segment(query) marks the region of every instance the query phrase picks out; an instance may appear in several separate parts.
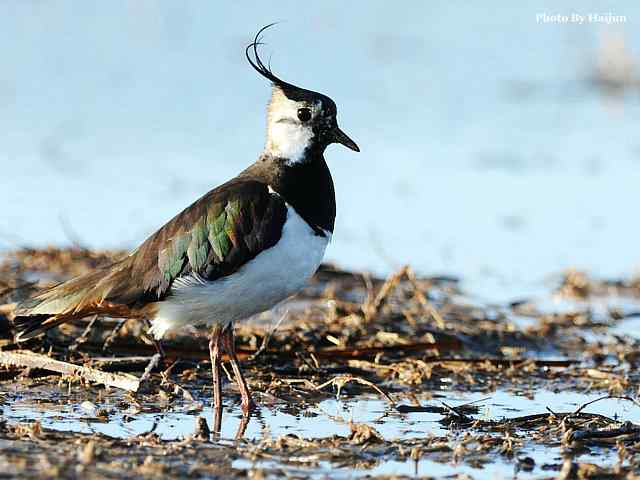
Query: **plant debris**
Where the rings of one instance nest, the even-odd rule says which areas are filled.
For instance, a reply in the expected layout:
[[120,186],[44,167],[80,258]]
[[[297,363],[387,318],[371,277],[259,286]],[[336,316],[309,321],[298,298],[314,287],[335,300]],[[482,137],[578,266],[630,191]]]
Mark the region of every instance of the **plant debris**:
[[[281,308],[258,316],[238,326],[238,353],[260,407],[254,417],[209,418],[211,386],[206,330],[194,328],[164,341],[165,359],[159,357],[142,321],[96,316],[67,324],[18,346],[13,342],[10,320],[15,303],[57,281],[82,273],[117,258],[123,252],[93,252],[76,247],[70,249],[22,250],[9,254],[0,266],[0,395],[6,412],[0,425],[0,460],[8,477],[83,476],[90,478],[126,478],[157,475],[189,478],[311,476],[363,476],[452,477],[461,466],[469,477],[483,478],[490,467],[497,476],[534,475],[538,478],[605,478],[640,475],[640,415],[637,368],[640,337],[628,333],[638,329],[629,325],[640,313],[640,281],[597,280],[577,271],[566,272],[551,298],[563,300],[558,304],[523,298],[504,305],[486,305],[465,295],[455,278],[421,278],[405,267],[384,279],[324,265],[304,292]],[[573,408],[538,403],[531,412],[493,397],[536,399],[542,393],[585,399]],[[268,418],[280,415],[316,426],[303,433],[286,432]],[[326,405],[375,405],[375,411],[326,412]],[[180,418],[182,435],[168,438],[166,418]],[[238,412],[239,395],[233,383],[227,381],[225,396]]]

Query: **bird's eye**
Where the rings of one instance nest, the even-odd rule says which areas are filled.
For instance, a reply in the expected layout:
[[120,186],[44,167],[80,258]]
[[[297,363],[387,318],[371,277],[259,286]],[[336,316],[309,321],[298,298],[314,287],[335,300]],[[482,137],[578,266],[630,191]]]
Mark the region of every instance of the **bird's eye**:
[[311,110],[308,108],[301,108],[297,110],[297,115],[300,121],[305,122],[311,119],[312,113],[311,115]]

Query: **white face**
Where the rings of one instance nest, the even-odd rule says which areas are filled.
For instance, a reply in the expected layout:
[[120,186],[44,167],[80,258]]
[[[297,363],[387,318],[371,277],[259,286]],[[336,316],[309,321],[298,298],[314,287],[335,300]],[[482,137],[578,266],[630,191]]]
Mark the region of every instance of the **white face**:
[[[315,103],[293,101],[287,98],[280,89],[274,88],[268,111],[268,131],[265,152],[274,156],[288,159],[290,164],[302,161],[305,149],[310,145],[314,135],[312,127],[315,119],[320,113],[321,105],[319,101]],[[299,109],[308,109],[311,117],[306,120],[299,118]]]

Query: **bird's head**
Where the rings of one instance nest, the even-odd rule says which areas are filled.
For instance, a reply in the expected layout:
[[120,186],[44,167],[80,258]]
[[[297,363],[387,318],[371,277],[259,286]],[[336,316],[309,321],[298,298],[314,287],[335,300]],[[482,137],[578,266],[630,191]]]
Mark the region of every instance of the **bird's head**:
[[246,50],[247,59],[253,68],[272,83],[273,89],[268,109],[268,131],[266,152],[294,163],[305,159],[305,151],[316,149],[322,152],[330,143],[339,143],[359,153],[359,147],[338,127],[336,103],[325,95],[298,87],[280,79],[263,63],[259,56],[260,34],[274,24],[262,28]]

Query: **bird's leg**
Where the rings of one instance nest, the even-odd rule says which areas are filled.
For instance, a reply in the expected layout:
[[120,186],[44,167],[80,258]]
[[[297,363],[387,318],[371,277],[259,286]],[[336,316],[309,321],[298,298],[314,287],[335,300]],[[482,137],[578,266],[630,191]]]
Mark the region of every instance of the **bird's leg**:
[[211,364],[213,388],[213,394],[214,412],[218,413],[222,411],[222,398],[220,373],[221,353],[221,328],[219,324],[215,324],[210,335],[209,346]]
[[[158,355],[159,354],[160,355],[160,359],[164,361],[166,359],[166,355],[164,350],[160,342],[155,336],[151,336],[150,338],[152,341]],[[145,319],[145,322],[148,330],[149,330],[153,327],[152,326],[151,322],[147,319]]]
[[[165,353],[161,345],[159,340],[152,336],[151,337],[157,353],[153,355],[146,367],[144,372],[140,379],[140,383],[145,385],[150,381],[152,372],[158,368],[158,367],[163,368],[164,364],[166,358]],[[144,320],[149,330],[151,328],[151,322],[148,320]]]
[[229,356],[231,365],[241,394],[241,405],[244,413],[248,413],[253,405],[250,391],[247,385],[239,365],[235,349],[235,340],[233,324],[229,324],[222,333],[222,339],[223,345]]
[[154,346],[156,350],[157,353],[163,361],[166,359],[166,354],[162,346],[161,342],[154,337],[153,340]]
[[250,418],[250,412],[248,411],[243,411],[242,417],[239,424],[235,435],[235,439],[238,440],[242,439],[246,431]]

